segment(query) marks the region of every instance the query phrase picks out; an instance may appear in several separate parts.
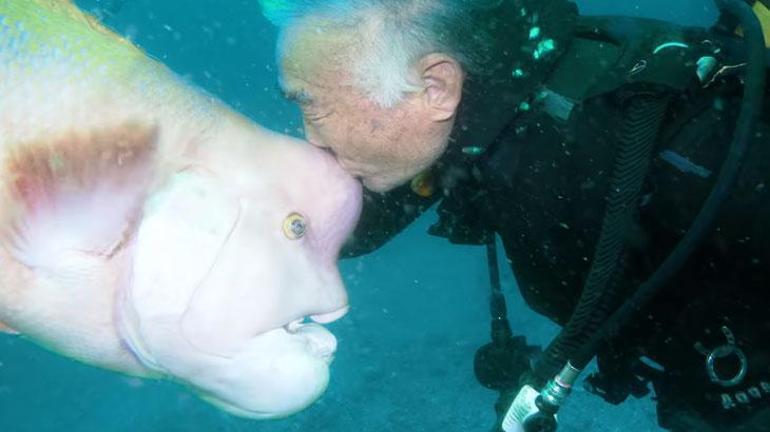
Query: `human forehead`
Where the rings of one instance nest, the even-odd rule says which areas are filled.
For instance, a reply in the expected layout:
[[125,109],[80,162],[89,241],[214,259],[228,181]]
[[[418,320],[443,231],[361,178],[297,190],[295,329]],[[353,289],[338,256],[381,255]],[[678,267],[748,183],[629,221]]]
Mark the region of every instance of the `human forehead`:
[[303,75],[305,71],[309,73],[317,73],[318,71],[351,65],[356,56],[357,48],[355,33],[349,26],[338,25],[322,18],[306,18],[290,25],[282,30],[278,48],[279,52],[279,63],[284,71],[290,71],[294,75]]
[[296,26],[286,29],[286,34],[282,39],[280,50],[280,81],[281,89],[288,98],[307,105],[325,91],[331,91],[351,85],[351,72],[355,59],[355,44],[353,38],[341,30],[322,24],[309,23],[301,26]]

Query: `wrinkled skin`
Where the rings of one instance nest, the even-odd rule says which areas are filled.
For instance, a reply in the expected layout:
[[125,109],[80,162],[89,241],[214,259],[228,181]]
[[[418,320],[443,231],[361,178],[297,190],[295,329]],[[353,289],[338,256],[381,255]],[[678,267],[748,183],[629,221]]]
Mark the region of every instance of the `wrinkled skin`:
[[[61,354],[100,367],[142,377],[165,377],[184,383],[204,399],[233,414],[254,418],[284,417],[309,405],[325,390],[337,340],[319,324],[339,319],[348,309],[348,299],[335,263],[340,247],[353,228],[360,211],[360,187],[327,153],[294,139],[261,129],[216,101],[177,81],[169,71],[80,13],[68,1],[0,0],[0,73],[0,275],[0,331],[15,332]],[[293,227],[289,222],[298,219],[305,224]]]
[[[413,62],[408,71],[413,90],[402,93],[402,98],[391,106],[382,106],[376,103],[360,82],[361,77],[355,73],[358,60],[370,54],[370,48],[360,42],[376,32],[377,25],[371,22],[353,30],[345,26],[328,25],[322,17],[309,16],[282,30],[278,48],[281,86],[286,96],[297,102],[303,113],[305,137],[311,144],[331,151],[345,170],[360,180],[367,189],[376,192],[386,192],[404,184],[433,165],[446,150],[462,97],[465,73],[456,59],[444,53],[430,53]],[[376,80],[369,71],[364,75],[367,80]]]

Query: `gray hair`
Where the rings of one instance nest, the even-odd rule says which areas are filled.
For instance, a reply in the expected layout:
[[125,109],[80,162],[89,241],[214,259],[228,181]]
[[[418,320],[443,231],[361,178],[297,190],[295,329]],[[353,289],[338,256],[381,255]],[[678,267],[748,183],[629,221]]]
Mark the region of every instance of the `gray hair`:
[[[487,16],[484,12],[498,6],[502,0],[260,0],[264,16],[280,29],[283,41],[287,32],[308,23],[311,19],[322,18],[325,25],[332,28],[353,30],[358,37],[357,41],[360,55],[350,66],[355,84],[369,95],[370,99],[382,106],[392,106],[401,100],[406,93],[422,89],[412,77],[414,63],[429,53],[443,53],[457,60],[467,73],[483,74],[492,55],[495,40],[490,33],[488,21],[479,18]],[[283,55],[281,47],[278,56]]]

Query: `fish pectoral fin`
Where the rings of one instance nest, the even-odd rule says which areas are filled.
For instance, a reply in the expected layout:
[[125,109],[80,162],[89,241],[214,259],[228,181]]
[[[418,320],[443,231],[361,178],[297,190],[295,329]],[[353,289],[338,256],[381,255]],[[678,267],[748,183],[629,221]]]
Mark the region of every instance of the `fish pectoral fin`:
[[0,322],[0,333],[4,333],[14,335],[19,335],[20,333],[6,325],[2,322]]
[[157,128],[135,123],[127,123],[116,127],[92,130],[74,130],[49,135],[35,141],[12,144],[5,155],[3,177],[0,181],[0,246],[4,245],[15,259],[30,267],[50,267],[62,253],[75,252],[108,256],[120,247],[140,216],[143,201],[152,182],[156,156]]

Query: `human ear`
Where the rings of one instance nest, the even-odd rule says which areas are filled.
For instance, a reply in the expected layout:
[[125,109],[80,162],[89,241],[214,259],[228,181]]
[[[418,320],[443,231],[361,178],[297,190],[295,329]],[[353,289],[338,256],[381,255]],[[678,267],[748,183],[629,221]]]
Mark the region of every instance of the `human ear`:
[[418,66],[424,90],[422,96],[424,106],[428,108],[430,117],[435,121],[446,121],[454,117],[461,99],[464,80],[464,73],[462,67],[457,60],[445,54],[435,53],[424,56],[419,62]]

